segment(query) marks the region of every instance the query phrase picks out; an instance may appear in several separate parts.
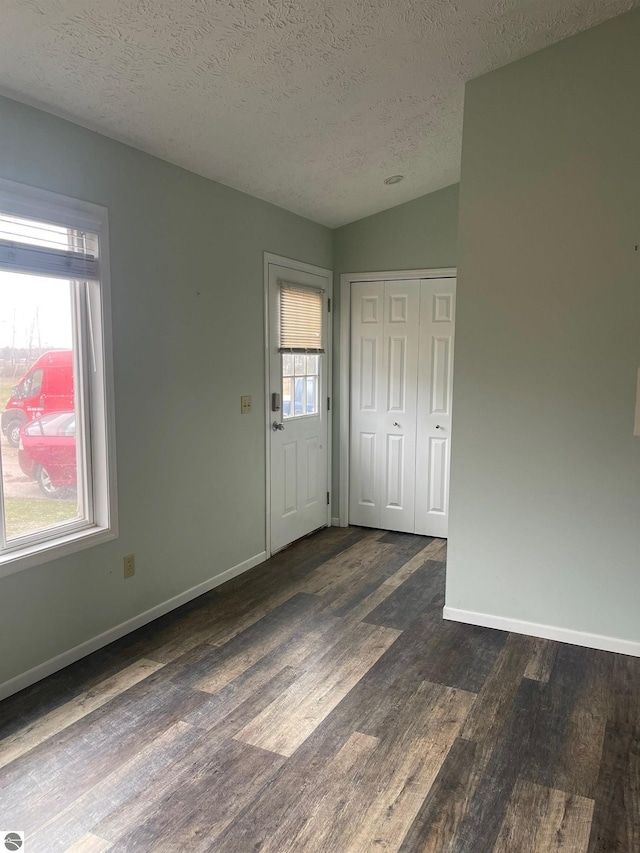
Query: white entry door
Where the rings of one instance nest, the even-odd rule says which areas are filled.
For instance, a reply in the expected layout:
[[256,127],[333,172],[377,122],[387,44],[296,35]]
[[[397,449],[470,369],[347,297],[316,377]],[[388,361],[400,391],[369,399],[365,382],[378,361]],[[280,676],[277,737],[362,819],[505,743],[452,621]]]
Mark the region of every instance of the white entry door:
[[328,301],[330,296],[331,274],[321,270],[316,273],[271,262],[268,266],[268,359],[269,369],[268,424],[270,459],[270,549],[272,553],[330,522],[328,487],[328,354],[330,343],[328,320]]
[[354,524],[442,537],[447,536],[455,289],[455,278],[351,282],[351,352],[349,522]]

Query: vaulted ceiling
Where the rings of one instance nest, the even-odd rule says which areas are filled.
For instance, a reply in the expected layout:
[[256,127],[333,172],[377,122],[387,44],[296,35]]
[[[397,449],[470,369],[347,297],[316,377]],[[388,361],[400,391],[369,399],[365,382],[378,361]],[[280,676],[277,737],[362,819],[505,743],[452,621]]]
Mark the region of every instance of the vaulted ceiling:
[[[639,5],[640,0],[3,0],[0,34],[0,92],[67,118],[191,170],[333,227],[455,183],[459,178],[464,82]],[[406,176],[403,182],[388,187],[382,180],[397,173]]]

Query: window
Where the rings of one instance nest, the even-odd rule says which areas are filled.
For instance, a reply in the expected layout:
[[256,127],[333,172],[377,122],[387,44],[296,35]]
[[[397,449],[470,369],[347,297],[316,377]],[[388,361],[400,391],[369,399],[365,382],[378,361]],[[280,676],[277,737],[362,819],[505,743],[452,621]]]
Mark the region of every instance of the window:
[[318,414],[319,355],[290,354],[282,354],[282,382],[283,418],[298,417],[304,415],[313,415]]
[[282,410],[284,419],[319,414],[318,390],[319,386],[320,356],[324,351],[324,291],[280,281],[280,350],[282,361]]
[[109,353],[109,308],[106,210],[96,206],[6,182],[0,181],[0,569],[2,575],[104,540],[116,535],[112,393]]

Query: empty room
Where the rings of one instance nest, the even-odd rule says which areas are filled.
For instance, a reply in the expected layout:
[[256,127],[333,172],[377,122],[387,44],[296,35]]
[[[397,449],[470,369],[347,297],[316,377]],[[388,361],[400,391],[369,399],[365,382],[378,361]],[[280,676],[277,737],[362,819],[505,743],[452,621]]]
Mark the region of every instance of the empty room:
[[121,0],[5,0],[0,39],[0,851],[224,853],[640,853],[640,0]]

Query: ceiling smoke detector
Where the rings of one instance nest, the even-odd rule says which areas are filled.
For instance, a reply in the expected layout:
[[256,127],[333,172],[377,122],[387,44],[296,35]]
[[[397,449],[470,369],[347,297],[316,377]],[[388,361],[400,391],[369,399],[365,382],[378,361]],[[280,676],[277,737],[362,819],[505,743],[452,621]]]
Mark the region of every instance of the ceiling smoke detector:
[[393,175],[384,179],[384,185],[391,185],[396,184],[400,182],[404,179],[404,175]]

